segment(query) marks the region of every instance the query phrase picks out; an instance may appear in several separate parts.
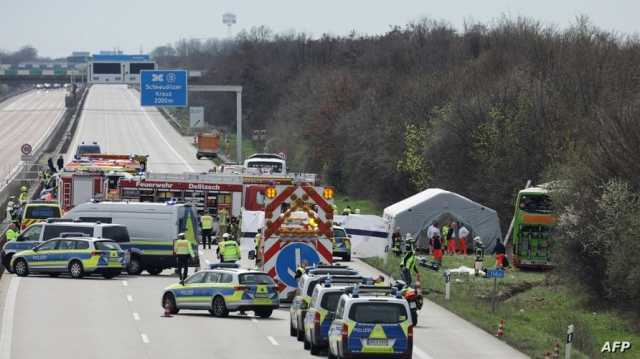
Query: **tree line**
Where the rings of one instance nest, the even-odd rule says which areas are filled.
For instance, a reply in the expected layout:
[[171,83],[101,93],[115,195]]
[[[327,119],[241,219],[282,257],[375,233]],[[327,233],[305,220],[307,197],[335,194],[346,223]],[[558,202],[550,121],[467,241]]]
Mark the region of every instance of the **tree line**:
[[[638,254],[640,226],[640,129],[637,123],[640,107],[640,42],[637,38],[601,30],[582,17],[563,30],[525,18],[502,18],[491,25],[469,24],[461,32],[439,21],[425,20],[394,28],[382,35],[370,36],[353,33],[346,37],[328,36],[313,38],[303,33],[275,34],[263,26],[244,31],[231,40],[186,41],[157,48],[152,55],[163,66],[207,69],[207,83],[243,85],[246,130],[268,129],[268,150],[286,153],[291,166],[296,170],[322,173],[326,181],[352,197],[370,198],[384,206],[432,186],[457,192],[497,210],[505,230],[512,216],[515,195],[529,178],[535,183],[562,180],[564,190],[554,195],[554,203],[560,215],[556,256],[563,272],[580,283],[598,298],[605,298],[618,305],[640,308],[636,299],[640,293],[640,260]],[[197,99],[206,105],[210,118],[219,126],[232,128],[235,114],[234,98],[221,95]]]

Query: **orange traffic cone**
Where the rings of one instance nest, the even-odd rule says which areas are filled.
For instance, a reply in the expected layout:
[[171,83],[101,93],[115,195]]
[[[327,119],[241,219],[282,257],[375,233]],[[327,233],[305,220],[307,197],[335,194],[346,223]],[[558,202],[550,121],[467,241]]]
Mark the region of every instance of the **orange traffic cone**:
[[169,301],[168,300],[165,302],[164,309],[164,315],[163,313],[162,317],[170,318],[172,317],[171,312],[171,305]]
[[561,358],[560,357],[560,343],[558,342],[556,342],[554,348],[553,355],[552,353],[552,358],[557,359]]
[[496,337],[503,337],[504,335],[504,326],[505,322],[504,320],[500,320],[500,321],[497,333],[496,332]]

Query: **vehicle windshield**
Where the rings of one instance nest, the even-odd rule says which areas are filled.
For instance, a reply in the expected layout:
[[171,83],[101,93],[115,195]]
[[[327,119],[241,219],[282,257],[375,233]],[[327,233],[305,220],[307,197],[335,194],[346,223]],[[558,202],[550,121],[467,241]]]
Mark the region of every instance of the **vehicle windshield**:
[[340,298],[343,293],[341,292],[330,292],[324,294],[320,305],[323,308],[332,312],[335,312]]
[[102,238],[107,238],[119,243],[125,242],[129,242],[130,240],[129,234],[127,228],[124,226],[103,226],[102,229]]
[[239,277],[239,284],[252,285],[258,284],[263,285],[275,285],[272,279],[269,275],[262,273],[249,273],[245,274],[241,274]]
[[248,161],[247,163],[247,167],[252,168],[257,168],[268,172],[277,173],[281,173],[283,167],[282,163],[277,162],[259,161]]
[[118,244],[112,241],[97,241],[94,243],[96,251],[97,250],[121,250],[121,249],[118,245]]
[[381,303],[369,302],[365,302],[363,303],[356,303],[352,305],[349,314],[349,319],[359,323],[391,324],[401,322],[407,320],[407,314],[405,306],[398,303],[380,302]]
[[26,211],[25,218],[32,219],[38,219],[59,218],[61,216],[59,207],[53,206],[46,206],[28,205]]
[[79,145],[78,148],[77,152],[79,155],[90,154],[97,154],[101,153],[100,147],[97,145]]
[[519,205],[520,210],[530,213],[535,213],[546,214],[552,212],[552,203],[550,197],[546,195],[526,195],[522,194],[520,198]]

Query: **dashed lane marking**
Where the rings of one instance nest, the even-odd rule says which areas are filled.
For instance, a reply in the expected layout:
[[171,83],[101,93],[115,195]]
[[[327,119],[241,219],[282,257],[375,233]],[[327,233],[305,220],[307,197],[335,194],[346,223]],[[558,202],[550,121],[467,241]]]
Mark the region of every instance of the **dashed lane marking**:
[[277,346],[280,344],[271,336],[267,336],[267,338],[271,343],[272,345]]
[[258,323],[258,320],[255,318],[253,318],[250,320],[254,323]]
[[148,344],[150,342],[149,338],[146,334],[142,333],[141,336],[142,342],[146,344]]
[[135,313],[132,313],[134,320],[139,321],[140,321],[140,315],[138,313],[134,312]]
[[127,296],[126,295],[127,301],[132,302],[133,300],[133,299],[132,295],[128,295]]
[[125,280],[123,280],[122,283],[122,285],[126,287],[127,285],[128,287],[128,282]]

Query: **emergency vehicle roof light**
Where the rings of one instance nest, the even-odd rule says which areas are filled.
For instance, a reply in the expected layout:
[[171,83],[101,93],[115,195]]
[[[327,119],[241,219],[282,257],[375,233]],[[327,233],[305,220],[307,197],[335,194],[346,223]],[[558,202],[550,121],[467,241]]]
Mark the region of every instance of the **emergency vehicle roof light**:
[[326,200],[330,200],[333,199],[334,195],[334,189],[331,187],[325,187],[323,190],[323,196]]
[[268,199],[272,199],[276,197],[277,193],[277,191],[275,187],[267,187],[265,190],[265,194]]

